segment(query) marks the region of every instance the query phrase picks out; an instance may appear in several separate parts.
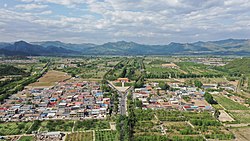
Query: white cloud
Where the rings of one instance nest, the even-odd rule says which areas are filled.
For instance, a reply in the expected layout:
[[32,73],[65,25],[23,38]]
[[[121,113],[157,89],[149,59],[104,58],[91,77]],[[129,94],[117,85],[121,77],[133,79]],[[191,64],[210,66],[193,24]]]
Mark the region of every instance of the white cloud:
[[19,4],[21,5],[16,5],[15,7],[20,9],[27,10],[39,9],[43,9],[48,7],[48,5],[34,4]]
[[[250,38],[250,25],[248,24],[250,20],[250,0],[224,0],[220,1],[216,0],[194,0],[190,1],[184,0],[157,0],[129,0],[18,0],[27,3],[16,7],[32,10],[39,9],[40,14],[33,11],[25,11],[22,13],[15,12],[15,10],[0,10],[0,21],[7,24],[1,25],[5,30],[9,34],[14,34],[18,39],[25,31],[28,39],[29,32],[33,40],[36,36],[38,40],[41,34],[44,40],[59,40],[73,42],[93,41],[94,42],[104,42],[116,40],[129,40],[146,43],[156,43],[164,44],[172,41],[181,42],[190,42],[200,40],[213,40],[217,38],[226,38],[230,36],[237,38]],[[63,5],[58,7],[68,8],[66,9],[58,9],[54,11],[54,4]],[[65,10],[71,11],[68,14],[57,12]],[[2,36],[6,35],[7,33],[1,33]],[[84,10],[78,10],[82,7]],[[239,33],[244,32],[244,34]]]

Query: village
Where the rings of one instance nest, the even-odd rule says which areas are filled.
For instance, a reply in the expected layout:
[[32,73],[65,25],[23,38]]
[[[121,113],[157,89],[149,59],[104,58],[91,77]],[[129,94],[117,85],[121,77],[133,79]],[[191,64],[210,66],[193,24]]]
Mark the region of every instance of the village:
[[[88,59],[84,62],[77,58],[69,58],[55,59],[56,62],[40,59],[38,65],[18,63],[14,65],[21,68],[27,72],[15,77],[22,77],[22,79],[13,79],[8,80],[10,76],[6,75],[2,79],[12,82],[11,87],[3,83],[10,91],[6,91],[6,95],[11,91],[11,95],[1,101],[0,110],[0,120],[3,124],[0,127],[0,138],[14,140],[18,140],[27,136],[36,140],[74,140],[75,138],[87,140],[105,140],[106,136],[110,140],[118,140],[119,136],[127,132],[121,128],[127,129],[131,124],[121,125],[120,123],[127,122],[127,119],[132,120],[135,114],[136,119],[135,123],[130,131],[135,131],[134,135],[139,138],[149,136],[153,138],[149,133],[154,135],[172,139],[176,136],[186,138],[199,139],[220,138],[212,135],[219,135],[224,139],[231,139],[235,138],[233,131],[226,130],[232,126],[247,126],[248,122],[248,116],[249,106],[247,99],[238,94],[241,90],[247,86],[247,80],[236,79],[239,75],[234,73],[225,74],[216,67],[223,66],[224,60],[219,58],[211,58],[207,60],[203,58],[182,58],[176,61],[171,58],[160,58],[156,59],[150,58],[130,58],[126,59],[112,58],[107,58],[103,59],[95,58]],[[23,85],[27,79],[32,80],[35,79],[29,83]],[[189,127],[191,132],[184,133]],[[218,131],[213,131],[212,128],[218,128]],[[18,89],[19,85],[24,87],[22,89]],[[203,128],[202,124],[210,128]],[[204,65],[207,61],[211,64]],[[212,62],[222,63],[219,65]],[[19,90],[15,92],[11,89]],[[194,130],[199,127],[198,131]]]
[[110,98],[103,97],[103,93],[100,89],[100,84],[97,82],[89,82],[86,81],[82,82],[61,82],[54,86],[50,88],[38,88],[26,89],[13,95],[2,104],[0,110],[0,119],[3,121],[22,121],[41,120],[52,119],[72,119],[95,118],[105,118],[107,112],[109,112]]

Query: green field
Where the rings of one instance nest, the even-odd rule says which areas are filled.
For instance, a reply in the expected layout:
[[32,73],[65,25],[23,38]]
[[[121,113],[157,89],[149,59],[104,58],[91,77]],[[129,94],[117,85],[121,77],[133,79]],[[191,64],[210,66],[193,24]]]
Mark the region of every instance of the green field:
[[105,120],[99,120],[93,119],[95,120],[88,120],[80,121],[76,121],[74,130],[77,131],[90,130],[105,129],[109,129],[110,127],[109,122]]
[[250,123],[250,110],[232,110],[228,112],[233,116],[234,119],[240,123]]
[[118,141],[118,135],[116,131],[109,130],[103,131],[97,131],[99,130],[95,131],[95,140],[98,141]]
[[35,138],[32,136],[23,136],[17,141],[35,141]]
[[0,126],[0,136],[9,135],[16,135],[26,133],[26,132],[32,124],[32,122],[11,122],[7,123],[1,123]]
[[[194,112],[173,111],[171,110],[154,110],[156,111],[148,110],[141,110],[141,111],[137,109],[135,113],[138,121],[136,123],[135,130],[135,140],[141,141],[148,140],[166,140],[168,139],[177,141],[182,140],[191,140],[204,141],[203,137],[201,135],[205,136],[210,139],[216,139],[223,140],[234,139],[234,135],[231,132],[227,131],[225,127],[215,118],[214,118],[210,112],[200,112],[202,113]],[[162,136],[162,126],[165,131],[165,136]],[[166,137],[167,139],[162,139]]]
[[74,125],[74,121],[70,121],[56,120],[53,121],[49,120],[50,121],[45,121],[41,123],[41,130],[39,131],[50,131],[48,132],[53,131],[72,131],[72,129]]
[[222,105],[225,109],[230,110],[248,110],[250,109],[245,106],[233,101],[222,95],[213,95],[213,96],[218,103]]
[[65,141],[93,141],[93,131],[89,131],[91,132],[78,132],[67,134],[66,137]]
[[[67,65],[63,68],[58,68],[56,69],[61,70],[70,74],[73,76],[78,76],[84,79],[102,79],[105,74],[121,60],[121,58],[111,57],[95,57],[97,58],[89,57],[83,57],[85,58],[77,59],[72,59],[71,63]],[[56,61],[57,67],[61,65],[62,64],[61,60],[60,63]]]

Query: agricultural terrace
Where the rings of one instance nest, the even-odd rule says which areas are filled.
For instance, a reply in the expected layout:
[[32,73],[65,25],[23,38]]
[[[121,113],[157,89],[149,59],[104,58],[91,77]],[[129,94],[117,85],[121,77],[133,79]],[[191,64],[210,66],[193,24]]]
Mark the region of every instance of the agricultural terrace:
[[71,78],[68,74],[63,72],[51,70],[52,71],[49,71],[36,82],[29,85],[27,86],[30,87],[46,87],[53,86],[58,82],[64,81],[65,80]]
[[223,126],[217,119],[213,117],[211,113],[207,112],[198,113],[196,112],[190,112],[163,110],[142,110],[136,109],[135,113],[137,121],[135,128],[135,140],[142,141],[151,139],[160,140],[164,140],[168,139],[173,140],[192,140],[203,141],[205,136],[206,139],[227,140],[234,139],[234,135]]

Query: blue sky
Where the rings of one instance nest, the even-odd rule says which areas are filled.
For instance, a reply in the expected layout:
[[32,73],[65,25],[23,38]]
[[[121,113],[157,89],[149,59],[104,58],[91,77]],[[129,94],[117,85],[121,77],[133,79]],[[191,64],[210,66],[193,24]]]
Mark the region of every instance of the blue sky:
[[20,40],[24,40],[29,42],[51,40],[59,40],[64,42],[77,43],[95,43],[100,44],[106,42],[112,42],[121,40],[130,41],[147,44],[167,44],[170,42],[189,42],[215,40],[230,38],[250,38],[250,0],[159,0],[70,0],[0,0],[0,41],[9,42]]

